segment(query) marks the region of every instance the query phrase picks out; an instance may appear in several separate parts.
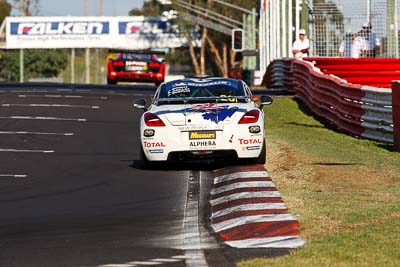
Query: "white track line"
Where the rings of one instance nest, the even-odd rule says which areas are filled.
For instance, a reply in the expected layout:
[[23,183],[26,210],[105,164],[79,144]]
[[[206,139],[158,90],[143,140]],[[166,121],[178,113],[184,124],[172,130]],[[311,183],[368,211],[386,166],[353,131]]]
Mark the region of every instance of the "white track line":
[[211,218],[216,218],[221,216],[230,214],[235,212],[246,211],[264,210],[281,209],[286,209],[285,204],[283,203],[255,203],[253,204],[248,204],[240,205],[213,212]]
[[18,95],[18,97],[23,98],[69,98],[92,99],[98,99],[107,100],[108,98],[109,97],[103,96],[98,97],[96,96],[89,96],[71,95]]
[[11,104],[5,103],[7,104],[2,104],[3,107],[52,107],[71,108],[86,108],[95,109],[99,109],[99,106],[93,106],[75,105],[56,104]]
[[270,197],[281,197],[281,196],[280,192],[276,191],[262,191],[260,192],[243,192],[232,194],[215,199],[210,200],[210,204],[213,206],[227,202],[234,200],[248,199]]
[[46,90],[11,90],[8,92],[17,93],[25,92],[36,93],[46,93],[50,91]]
[[158,262],[146,261],[131,261],[133,262],[129,262],[125,263],[128,264],[130,266],[148,266],[159,265],[163,264],[162,262]]
[[112,264],[98,265],[98,267],[134,267],[139,265],[130,264],[127,264],[123,263],[125,264]]
[[152,259],[145,261],[132,261],[123,263],[115,264],[109,264],[97,265],[97,267],[127,267],[144,266],[148,266],[166,264],[171,263],[182,262],[182,261],[187,259],[187,256],[181,255],[175,255],[177,256],[173,256],[170,258],[158,258]]
[[263,215],[243,216],[241,217],[232,219],[220,222],[220,223],[213,224],[211,225],[215,232],[218,232],[236,227],[251,223],[277,222],[278,221],[296,221],[297,219],[296,217],[290,214],[267,214]]
[[301,237],[297,236],[277,236],[279,237],[259,238],[254,238],[242,240],[232,241],[225,241],[226,244],[232,247],[239,248],[257,248],[261,247],[268,248],[297,248],[303,246],[305,242]]
[[253,187],[266,188],[275,187],[275,185],[273,182],[269,181],[253,181],[249,182],[240,182],[224,186],[214,189],[211,191],[211,195],[213,195],[225,192],[231,190],[235,189]]
[[75,134],[73,133],[54,133],[42,132],[38,132],[20,131],[0,131],[0,136],[1,134],[5,135],[9,134],[10,135],[57,135],[68,136],[72,136]]
[[269,177],[269,176],[268,172],[264,171],[253,171],[249,172],[237,172],[220,176],[215,177],[214,182],[214,184],[217,184],[226,181],[228,181],[241,178],[245,178],[264,177]]
[[66,118],[48,117],[41,117],[23,116],[10,116],[8,117],[0,117],[0,119],[13,119],[30,120],[50,120],[67,121],[74,121],[85,122],[88,120],[86,119],[79,118],[79,119],[70,118]]
[[193,172],[189,172],[188,190],[187,197],[184,214],[184,224],[183,226],[184,230],[183,243],[185,252],[185,256],[187,256],[186,262],[186,266],[191,267],[204,267],[208,266],[204,255],[203,248],[200,237],[199,220],[198,213],[199,215],[199,193],[200,181],[201,177],[196,177]]
[[10,149],[1,149],[0,147],[0,152],[7,152],[24,153],[53,153],[56,151],[52,150],[26,150]]
[[25,178],[28,176],[24,174],[0,174],[0,177],[4,177],[17,178]]
[[153,262],[168,263],[180,262],[183,260],[181,259],[165,258],[157,258],[155,259],[154,259],[149,260]]

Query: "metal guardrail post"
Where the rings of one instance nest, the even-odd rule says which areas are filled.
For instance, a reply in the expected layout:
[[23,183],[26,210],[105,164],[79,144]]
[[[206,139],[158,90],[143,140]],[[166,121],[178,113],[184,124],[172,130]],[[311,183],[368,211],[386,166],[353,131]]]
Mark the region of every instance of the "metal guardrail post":
[[24,49],[20,49],[19,66],[19,79],[20,83],[23,83],[24,81]]
[[392,114],[393,118],[394,136],[394,148],[396,151],[400,151],[400,81],[393,81],[392,84]]

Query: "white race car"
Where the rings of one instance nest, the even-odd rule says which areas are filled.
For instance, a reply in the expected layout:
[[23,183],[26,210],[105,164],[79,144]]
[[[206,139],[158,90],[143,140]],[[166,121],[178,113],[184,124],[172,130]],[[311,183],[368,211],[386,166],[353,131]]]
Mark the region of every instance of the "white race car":
[[207,159],[228,158],[243,159],[252,164],[264,164],[266,159],[266,147],[265,143],[263,106],[272,103],[272,98],[268,96],[260,96],[260,106],[257,105],[249,88],[244,81],[225,78],[206,78],[181,79],[163,83],[157,89],[149,107],[147,109],[145,99],[139,99],[134,103],[134,107],[145,111],[140,120],[140,136],[141,140],[140,157],[140,167],[145,168],[155,162],[178,161],[186,161]]

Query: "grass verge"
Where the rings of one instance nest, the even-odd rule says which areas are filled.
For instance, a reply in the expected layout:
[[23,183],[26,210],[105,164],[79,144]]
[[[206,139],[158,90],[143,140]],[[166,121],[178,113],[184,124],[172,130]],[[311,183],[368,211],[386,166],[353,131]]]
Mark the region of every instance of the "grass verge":
[[290,211],[298,217],[301,228],[301,235],[306,241],[306,245],[287,256],[270,259],[259,258],[238,263],[242,267],[267,266],[400,266],[400,153],[391,151],[391,145],[360,139],[339,133],[326,127],[317,120],[301,111],[295,100],[286,98],[274,99],[274,104],[265,108],[267,136],[267,169],[283,196],[284,200]]

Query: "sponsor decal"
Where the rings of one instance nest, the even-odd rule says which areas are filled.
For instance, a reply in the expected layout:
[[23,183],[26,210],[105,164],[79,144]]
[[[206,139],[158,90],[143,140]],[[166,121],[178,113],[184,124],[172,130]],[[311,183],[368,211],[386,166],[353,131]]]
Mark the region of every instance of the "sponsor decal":
[[243,145],[256,144],[262,144],[262,141],[261,140],[256,138],[254,139],[240,139],[242,138],[238,139],[239,143],[239,144]]
[[153,154],[160,154],[164,153],[164,150],[162,149],[150,149],[149,152]]
[[158,142],[150,141],[152,142],[146,141],[144,141],[143,144],[144,147],[147,148],[153,148],[166,147],[166,145],[161,141],[162,142]]
[[177,128],[181,131],[188,131],[205,130],[213,130],[220,131],[224,129],[224,126],[222,125],[215,126],[209,125],[192,125],[188,126],[181,126]]
[[234,135],[232,134],[230,139],[229,140],[230,143],[233,143],[233,139]]
[[196,82],[183,82],[175,83],[172,85],[173,87],[188,86],[199,87],[203,87],[219,85],[223,85],[232,86],[232,83],[228,81],[221,80],[222,81],[208,81],[200,82],[202,81]]
[[193,131],[189,132],[189,138],[190,140],[201,139],[216,139],[216,132],[214,131]]
[[65,22],[61,21],[59,22],[11,22],[11,30],[10,31],[11,35],[94,35],[109,34],[109,22]]
[[216,141],[190,141],[190,147],[207,147],[216,146]]
[[148,20],[150,19],[145,20],[141,19],[142,20],[130,21],[122,21],[118,23],[118,31],[120,35],[141,34],[139,33],[156,34],[166,32],[168,32],[168,23],[164,21],[156,20]]
[[237,107],[221,106],[216,105],[215,103],[210,103],[212,104],[199,105],[193,106],[191,111],[205,113],[201,116],[206,120],[209,120],[214,122],[217,123],[231,117],[238,109]]
[[147,64],[146,62],[136,61],[131,61],[127,60],[125,63],[125,65],[130,66],[146,66]]
[[260,146],[249,146],[245,148],[248,150],[259,150],[260,148]]
[[190,94],[191,90],[186,86],[182,86],[184,87],[175,87],[169,90],[168,91],[168,97],[172,96],[170,95],[175,95],[180,94],[178,95],[184,94],[182,95]]

